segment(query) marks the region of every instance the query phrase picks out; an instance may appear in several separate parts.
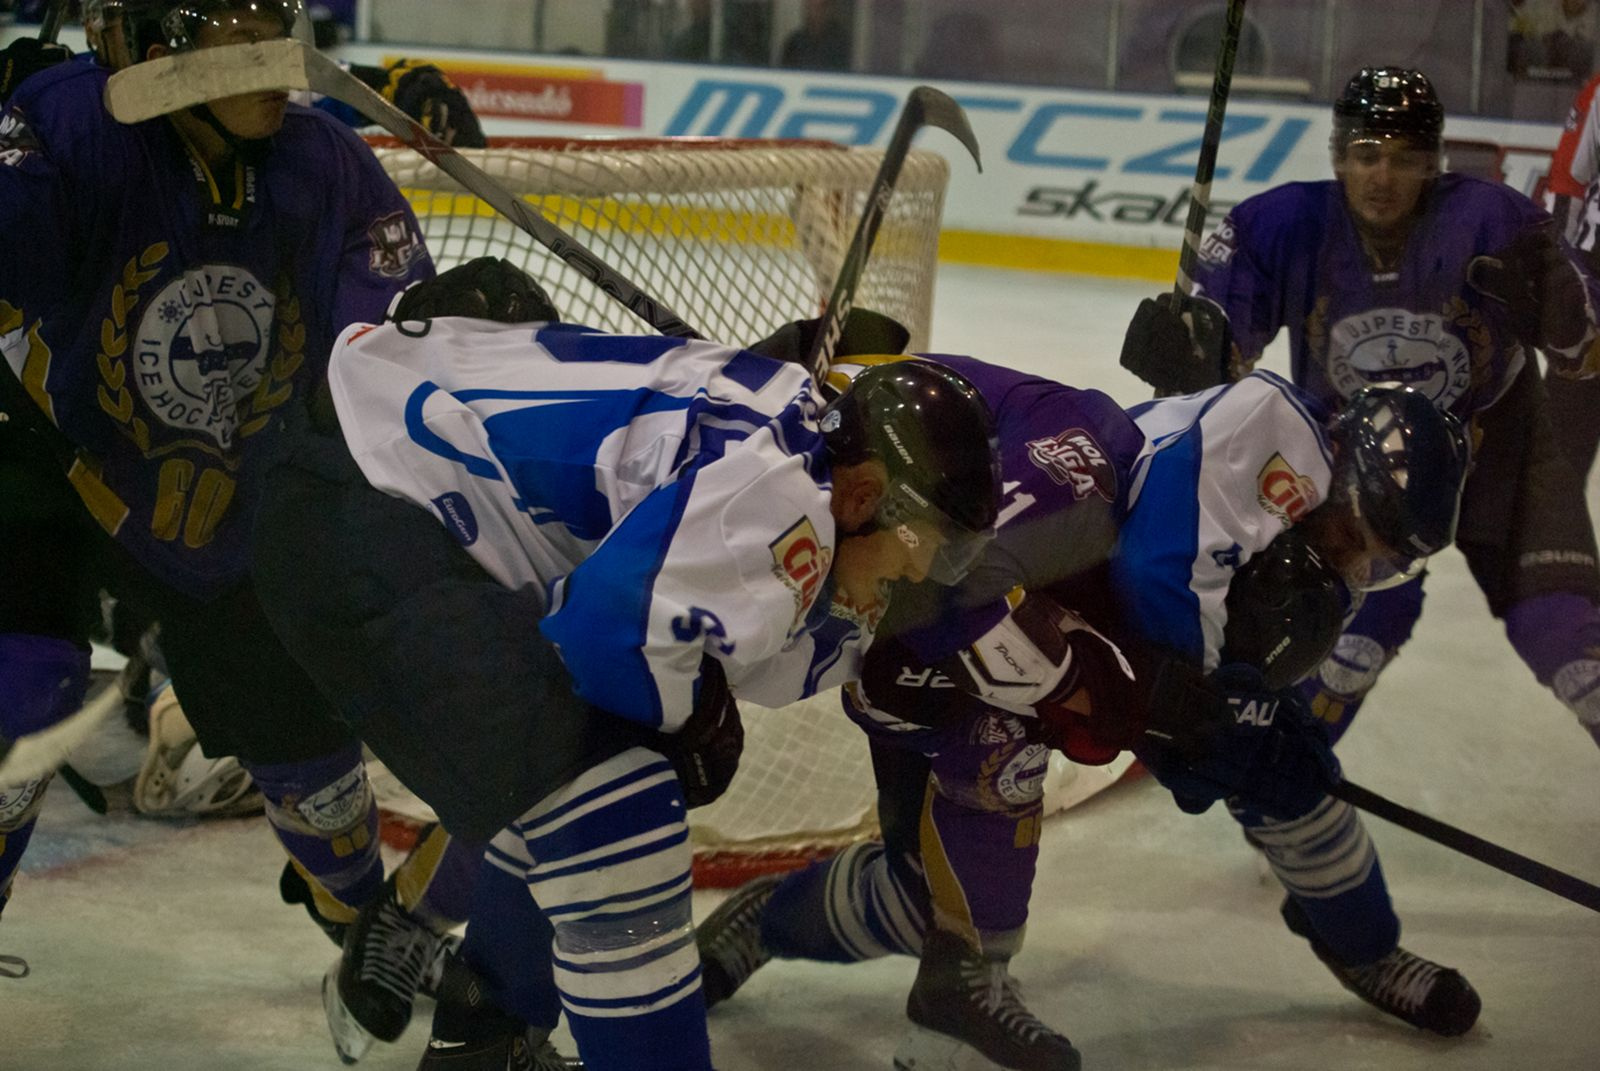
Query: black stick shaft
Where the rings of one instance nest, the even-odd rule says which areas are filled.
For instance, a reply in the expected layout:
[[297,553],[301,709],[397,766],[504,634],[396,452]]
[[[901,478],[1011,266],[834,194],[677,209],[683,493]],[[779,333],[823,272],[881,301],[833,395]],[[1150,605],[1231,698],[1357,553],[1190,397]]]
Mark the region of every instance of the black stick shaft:
[[65,18],[69,4],[69,0],[54,0],[47,9],[41,24],[38,40],[48,43],[55,42]]
[[1193,276],[1209,206],[1210,192],[1241,31],[1245,0],[1229,0],[1224,35],[1219,47],[1212,88],[1186,223],[1175,289],[1181,297],[1193,292]]
[[1330,790],[1330,794],[1361,809],[1527,882],[1600,913],[1600,887],[1403,806],[1349,781],[1344,781]]
[[819,383],[826,377],[873,245],[916,132],[929,124],[949,131],[979,160],[978,146],[961,106],[945,94],[927,86],[917,86],[912,90],[901,113],[869,190],[862,214],[823,313],[823,318],[804,363]]
[[546,219],[496,181],[352,75],[321,54],[309,49],[305,55],[305,68],[312,89],[349,105],[439,167],[619,303],[664,335],[685,338],[702,337],[664,303],[653,297],[564,231]]

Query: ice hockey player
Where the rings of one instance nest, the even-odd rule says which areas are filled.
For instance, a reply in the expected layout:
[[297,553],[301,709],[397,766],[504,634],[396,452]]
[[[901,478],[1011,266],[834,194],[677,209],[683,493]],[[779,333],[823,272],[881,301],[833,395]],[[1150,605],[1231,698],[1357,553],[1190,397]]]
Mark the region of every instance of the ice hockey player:
[[282,36],[301,13],[295,0],[89,0],[84,9],[97,56],[40,69],[17,85],[0,120],[0,220],[15,250],[0,262],[0,411],[0,586],[0,785],[0,904],[27,844],[55,761],[70,742],[88,671],[88,635],[103,587],[161,624],[164,655],[201,743],[213,755],[236,755],[264,795],[268,819],[330,928],[349,924],[362,905],[386,900],[372,801],[354,738],[270,631],[247,578],[246,551],[262,473],[281,441],[301,423],[309,390],[323,377],[330,345],[345,323],[378,318],[396,293],[433,270],[407,205],[360,139],[335,120],[269,93],[230,98],[134,126],[116,124],[101,103],[110,71],[169,51]]
[[[1320,730],[1285,685],[1315,665],[1338,633],[1348,589],[1403,570],[1418,550],[1447,543],[1465,462],[1465,443],[1445,418],[1411,390],[1372,391],[1328,437],[1316,408],[1278,377],[1257,372],[1232,387],[1139,409],[1138,428],[1105,398],[1005,371],[957,364],[995,404],[1008,495],[994,545],[952,597],[919,601],[899,590],[846,708],[871,735],[885,845],[865,844],[785,879],[761,879],[736,892],[699,930],[709,1001],[724,999],[771,955],[850,962],[894,952],[921,954],[921,966],[906,1009],[913,1026],[896,1057],[899,1068],[943,1067],[972,1049],[1000,1067],[1055,1070],[1080,1066],[1076,1048],[1028,1012],[1005,965],[1020,945],[1036,860],[1045,761],[1050,746],[1085,764],[1104,761],[1133,746],[1190,810],[1224,797],[1297,816],[1320,807],[1334,766]],[[1406,500],[1421,513],[1370,512],[1411,460],[1439,471]],[[1369,428],[1393,432],[1401,412],[1416,418],[1396,452],[1385,454]],[[1257,623],[1236,642],[1223,643],[1223,621]],[[1273,582],[1244,592],[1246,577],[1266,566]],[[1028,588],[1024,599],[995,603],[1012,583]],[[1395,522],[1373,532],[1360,516]]]
[[[1543,202],[1592,275],[1600,270],[1600,114],[1596,114],[1594,99],[1600,75],[1585,83],[1575,98],[1566,119],[1564,131],[1551,160]],[[1560,368],[1552,362],[1545,379],[1549,414],[1556,437],[1581,479],[1586,482],[1600,444],[1600,377],[1576,378],[1560,374]],[[1598,368],[1592,346],[1583,363],[1586,370]]]
[[583,1060],[592,1071],[711,1068],[691,918],[687,808],[716,797],[733,773],[742,739],[734,696],[777,706],[853,678],[892,580],[958,580],[992,533],[1000,491],[986,403],[958,373],[928,362],[905,362],[864,374],[826,407],[802,367],[712,342],[610,335],[559,322],[545,295],[513,267],[486,258],[408,291],[388,324],[348,329],[330,361],[331,406],[272,480],[256,531],[255,575],[267,609],[289,646],[381,759],[461,837],[491,839],[459,962],[512,1018],[462,1014],[457,1000],[442,1002],[424,1067],[504,1067],[522,1022],[546,1029],[556,1016],[536,982],[504,974],[550,970]]
[[[1443,110],[1427,78],[1415,70],[1367,67],[1350,80],[1334,108],[1334,180],[1282,186],[1238,204],[1201,249],[1196,299],[1180,314],[1204,322],[1225,318],[1233,339],[1226,351],[1213,333],[1204,346],[1141,345],[1140,337],[1158,338],[1163,305],[1143,303],[1129,337],[1158,367],[1145,377],[1159,388],[1187,389],[1249,368],[1281,327],[1289,326],[1294,381],[1327,404],[1338,405],[1366,383],[1393,379],[1405,381],[1469,424],[1474,445],[1473,472],[1464,496],[1457,544],[1518,655],[1600,743],[1600,572],[1581,483],[1555,440],[1533,356],[1542,347],[1557,374],[1588,375],[1583,360],[1595,338],[1596,287],[1545,213],[1508,187],[1439,171]],[[1315,708],[1339,735],[1410,633],[1423,605],[1421,580],[1369,598],[1311,689]],[[1231,368],[1197,354],[1229,354]]]

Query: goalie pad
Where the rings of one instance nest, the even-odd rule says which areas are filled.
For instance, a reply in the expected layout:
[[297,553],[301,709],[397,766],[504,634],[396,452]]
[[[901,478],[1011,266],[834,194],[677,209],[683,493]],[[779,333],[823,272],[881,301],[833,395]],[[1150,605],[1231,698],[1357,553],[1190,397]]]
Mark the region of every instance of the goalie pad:
[[230,756],[213,759],[204,754],[170,684],[161,687],[151,700],[149,711],[149,741],[145,760],[134,782],[133,803],[141,814],[158,817],[181,817],[202,815],[224,817],[261,813],[264,807],[262,795],[236,759]]

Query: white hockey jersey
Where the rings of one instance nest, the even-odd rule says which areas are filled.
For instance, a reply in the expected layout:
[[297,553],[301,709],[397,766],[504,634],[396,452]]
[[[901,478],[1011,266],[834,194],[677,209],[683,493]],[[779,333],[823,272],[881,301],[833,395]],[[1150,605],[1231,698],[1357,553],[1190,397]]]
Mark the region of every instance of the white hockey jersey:
[[703,653],[721,660],[736,696],[778,706],[854,677],[871,632],[864,621],[830,612],[835,534],[826,457],[815,421],[820,403],[803,369],[706,341],[608,335],[573,325],[514,325],[446,318],[349,329],[335,346],[329,378],[343,433],[357,464],[374,487],[430,510],[489,573],[508,586],[538,585],[548,595],[548,613],[537,625],[559,648],[580,695],[604,709],[667,732],[678,729],[690,713]]
[[1258,370],[1235,383],[1180,397],[1149,402],[1130,410],[1148,442],[1135,464],[1130,510],[1111,563],[1118,598],[1127,601],[1126,616],[1151,643],[1194,658],[1209,672],[1218,666],[1226,620],[1225,600],[1234,572],[1281,532],[1327,498],[1332,476],[1332,459],[1322,421],[1305,395],[1279,376]]

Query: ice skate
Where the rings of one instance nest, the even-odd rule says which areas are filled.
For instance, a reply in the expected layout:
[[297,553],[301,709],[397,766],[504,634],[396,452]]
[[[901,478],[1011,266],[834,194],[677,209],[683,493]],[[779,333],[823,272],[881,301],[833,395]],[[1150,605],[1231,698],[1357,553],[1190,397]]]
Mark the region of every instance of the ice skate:
[[1018,983],[1007,971],[1007,959],[974,953],[959,937],[934,931],[927,934],[921,964],[906,1006],[911,1028],[894,1055],[896,1071],[986,1071],[997,1068],[1009,1071],[1079,1071],[1082,1057],[1069,1040],[1042,1023],[1024,1004]]
[[702,987],[708,1009],[731,997],[755,971],[770,959],[770,953],[762,946],[760,935],[762,916],[783,875],[766,875],[745,883],[716,908],[696,930],[696,942],[702,965]]
[[438,1007],[435,1013],[431,1037],[417,1071],[582,1071],[581,1061],[562,1056],[548,1040],[548,1031],[528,1027],[491,1003],[479,979],[459,957],[449,954],[443,961],[437,988]]
[[1445,1036],[1456,1036],[1469,1031],[1476,1021],[1482,1005],[1478,994],[1458,971],[1443,967],[1399,947],[1373,963],[1359,966],[1342,965],[1328,950],[1315,936],[1309,921],[1295,900],[1286,900],[1281,912],[1291,931],[1307,939],[1316,955],[1345,987],[1371,1005],[1414,1026]]
[[365,906],[346,934],[342,958],[324,981],[324,1005],[335,1044],[344,1062],[353,1063],[362,1056],[373,1038],[389,1042],[397,1041],[409,1023],[415,996],[424,985],[450,938],[433,932],[399,906],[392,878],[379,896]]

